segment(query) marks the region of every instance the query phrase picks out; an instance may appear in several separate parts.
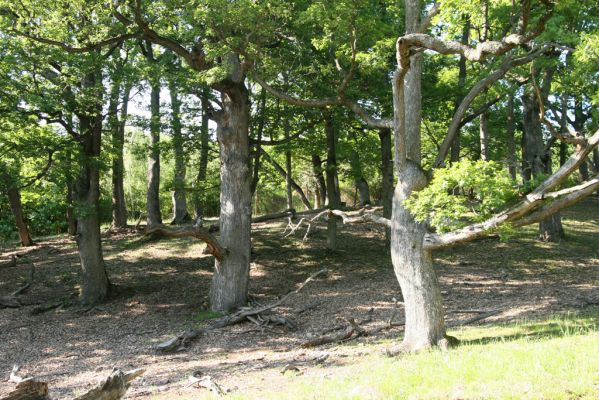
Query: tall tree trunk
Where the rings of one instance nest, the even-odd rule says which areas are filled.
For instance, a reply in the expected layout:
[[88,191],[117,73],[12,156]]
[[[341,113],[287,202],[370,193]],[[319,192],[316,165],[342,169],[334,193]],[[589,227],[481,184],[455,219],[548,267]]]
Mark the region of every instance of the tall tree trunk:
[[[436,345],[445,338],[445,330],[441,295],[437,278],[434,272],[431,253],[423,248],[423,242],[427,227],[416,222],[410,212],[404,207],[403,202],[413,192],[423,189],[427,183],[426,177],[419,164],[420,158],[420,107],[421,97],[420,86],[411,82],[420,81],[420,70],[417,68],[405,77],[406,92],[404,97],[398,85],[394,85],[394,121],[400,121],[402,114],[406,114],[404,130],[400,123],[395,125],[395,139],[396,155],[401,155],[401,135],[405,133],[407,160],[403,161],[400,157],[396,157],[396,167],[398,171],[398,182],[394,193],[391,235],[391,253],[395,273],[401,288],[405,306],[405,335],[401,347],[401,351],[414,351]],[[406,29],[409,34],[418,30],[421,7],[420,0],[406,0]]]
[[20,240],[22,246],[33,246],[34,243],[31,237],[23,215],[21,199],[20,193],[17,187],[13,184],[9,184],[7,191],[7,193],[11,209],[13,215],[15,220],[18,233]]
[[[160,189],[160,135],[161,129],[160,106],[160,79],[154,76],[151,82],[150,105],[151,116],[150,125],[151,144],[148,159],[148,169],[147,206],[147,226],[162,224],[162,220],[159,195]],[[152,45],[148,42],[147,47],[148,59],[151,63],[155,62],[152,49]]]
[[358,145],[356,136],[354,132],[350,130],[349,134],[354,143],[350,151],[349,158],[351,170],[354,179],[354,183],[359,195],[359,205],[364,206],[371,203],[370,198],[369,186],[368,183],[364,177],[360,158],[356,148]]
[[[313,209],[308,199],[300,185],[291,178],[290,177],[289,182],[290,186],[299,196],[306,209]],[[285,178],[289,177],[288,176],[286,170],[279,164],[263,149],[260,150],[264,159],[270,163],[279,174]]]
[[261,159],[262,151],[261,144],[264,128],[266,117],[265,110],[266,96],[266,92],[263,88],[260,94],[258,117],[259,115],[258,124],[256,130],[256,138],[255,136],[256,143],[253,156],[254,158],[252,166],[252,171],[251,194],[255,193],[259,182],[259,174],[261,166]]
[[483,112],[480,116],[479,126],[480,148],[480,159],[484,161],[489,161],[488,140],[489,136],[488,129],[488,117],[487,112]]
[[[466,58],[461,54],[459,62],[458,88],[457,86],[458,94],[455,100],[454,107],[454,113],[456,112],[463,98],[467,71],[466,66]],[[451,145],[450,158],[450,162],[453,163],[458,162],[460,158],[460,133],[458,131]],[[461,41],[462,44],[468,45],[470,32],[470,21],[469,17],[465,17],[464,26]]]
[[171,224],[181,224],[191,219],[187,210],[186,192],[185,187],[186,169],[186,165],[183,146],[183,142],[181,118],[180,114],[181,102],[179,98],[176,81],[172,80],[168,82],[171,100],[171,118],[174,154],[175,158],[174,187],[172,195],[173,199],[173,219]]
[[[116,71],[113,80],[113,85],[111,91],[109,107],[109,118],[108,120],[112,137],[113,158],[112,163],[112,226],[116,228],[127,228],[127,213],[124,190],[124,161],[123,157],[124,149],[124,133],[128,109],[128,103],[132,84],[128,81],[123,85],[122,96],[120,91],[122,82],[121,77],[123,71]],[[117,115],[118,111],[118,105],[119,99],[121,103],[120,115]]]
[[[293,204],[292,183],[292,156],[290,143],[289,142],[286,144],[285,157],[285,173],[286,189],[287,209],[290,210],[294,209]],[[289,141],[290,133],[289,121],[286,115],[283,121],[284,135],[285,139]]]
[[[77,213],[77,233],[76,238],[82,269],[82,280],[80,300],[82,304],[95,304],[104,300],[108,295],[110,286],[103,258],[100,231],[99,213],[100,181],[99,160],[101,148],[102,118],[102,100],[96,100],[95,104],[90,105],[89,109],[78,115],[81,139],[79,143],[82,159],[75,187],[75,197]],[[88,74],[83,82],[83,88],[92,89],[99,85],[101,80],[100,72]]]
[[[381,197],[383,209],[383,216],[386,218],[391,218],[392,213],[393,195],[393,166],[391,136],[391,131],[387,128],[383,128],[378,131],[381,145],[381,161],[382,191]],[[386,228],[386,238],[388,242],[391,237],[390,228]]]
[[318,154],[313,154],[311,155],[313,173],[316,184],[315,197],[316,197],[315,206],[317,208],[322,208],[326,203],[327,192],[326,187],[326,182],[323,173],[322,164],[323,162]]
[[[337,138],[333,118],[330,113],[325,113],[325,129],[327,141],[327,149],[326,172],[325,171],[328,203],[329,209],[338,209],[341,205],[341,201],[338,181],[336,152]],[[337,226],[338,218],[332,215],[328,217],[327,230],[327,247],[332,250],[335,250],[337,246]]]
[[507,114],[507,156],[508,170],[512,180],[516,180],[516,170],[515,135],[514,106],[513,101],[513,96],[511,93],[508,97]]
[[[67,231],[68,235],[73,236],[76,234],[77,227],[74,212],[73,196],[74,186],[72,174],[72,155],[70,150],[67,150],[65,156],[66,159],[65,164],[65,174],[66,188],[67,190],[65,200],[67,208],[66,212],[67,224]],[[71,123],[72,126],[72,120]]]
[[[551,172],[551,151],[546,152],[539,115],[539,107],[535,94],[525,91],[522,97],[523,109],[523,178],[526,183],[533,177]],[[564,235],[559,212],[539,223],[539,238],[544,241],[559,241]]]
[[228,311],[246,304],[248,291],[249,277],[250,250],[251,210],[249,135],[249,123],[250,107],[248,93],[244,83],[228,83],[222,94],[222,108],[221,115],[217,117],[217,135],[220,147],[221,166],[220,223],[220,243],[227,251],[222,260],[216,260],[211,289],[211,308],[216,311]]
[[202,202],[204,186],[207,176],[208,155],[209,147],[209,125],[208,104],[209,88],[203,88],[201,94],[202,111],[200,133],[200,153],[199,166],[194,196],[194,205],[196,218],[203,218],[203,209]]

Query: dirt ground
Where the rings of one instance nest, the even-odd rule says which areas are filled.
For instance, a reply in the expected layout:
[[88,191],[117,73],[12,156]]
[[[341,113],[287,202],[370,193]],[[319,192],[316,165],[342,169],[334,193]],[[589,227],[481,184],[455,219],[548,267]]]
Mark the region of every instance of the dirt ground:
[[[157,395],[171,396],[196,393],[200,390],[189,385],[189,376],[209,375],[222,386],[233,391],[258,390],[266,381],[270,388],[285,384],[288,375],[280,372],[288,363],[297,366],[306,374],[331,374],[355,357],[370,351],[379,351],[402,332],[399,327],[347,343],[306,349],[297,347],[300,343],[342,323],[341,318],[363,319],[372,315],[368,328],[384,326],[398,307],[397,320],[402,321],[403,311],[393,301],[401,296],[391,267],[389,251],[381,228],[363,225],[342,226],[340,230],[339,251],[326,251],[324,225],[313,231],[306,242],[302,241],[303,231],[294,237],[282,238],[285,221],[254,225],[250,292],[256,302],[267,304],[292,290],[309,275],[325,267],[331,271],[310,283],[276,310],[297,323],[297,330],[280,327],[260,328],[249,322],[207,332],[189,345],[185,351],[163,355],[152,347],[189,328],[204,325],[213,259],[201,254],[202,245],[191,239],[172,239],[149,242],[134,233],[113,234],[105,237],[103,244],[108,273],[119,292],[109,301],[92,309],[76,306],[77,286],[80,273],[75,243],[65,236],[37,240],[37,247],[29,249],[1,248],[0,260],[6,260],[17,251],[20,255],[17,266],[0,268],[0,296],[13,292],[27,279],[32,262],[35,266],[34,282],[19,298],[23,307],[0,309],[0,389],[14,386],[6,381],[14,364],[21,366],[22,373],[49,382],[51,398],[70,398],[89,389],[116,367],[124,369],[145,368],[146,373],[132,384],[127,398],[146,398]],[[437,254],[435,258],[449,324],[473,316],[461,310],[502,310],[481,323],[492,323],[580,309],[599,301],[599,199],[595,197],[563,213],[567,238],[558,244],[536,242],[532,228],[504,242],[491,238]],[[43,313],[35,313],[44,305],[59,306]]]

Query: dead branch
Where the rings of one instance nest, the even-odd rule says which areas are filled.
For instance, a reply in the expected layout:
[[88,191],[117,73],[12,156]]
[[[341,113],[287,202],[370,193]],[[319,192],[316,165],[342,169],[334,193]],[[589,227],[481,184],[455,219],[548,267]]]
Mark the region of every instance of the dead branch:
[[167,228],[163,224],[149,229],[145,232],[145,236],[149,236],[151,235],[157,237],[194,237],[206,243],[206,247],[203,253],[213,255],[217,260],[222,261],[227,252],[220,244],[214,236],[202,228],[198,227],[184,227],[176,229]]
[[225,390],[213,380],[211,376],[205,376],[198,378],[194,376],[189,377],[190,382],[191,382],[189,386],[195,386],[207,389],[215,395],[217,396],[221,396],[225,394],[226,390]]
[[48,383],[37,381],[33,379],[21,379],[12,391],[6,392],[0,391],[0,400],[43,400],[47,399],[48,389]]
[[115,369],[108,378],[107,378],[95,388],[82,395],[75,398],[74,400],[117,400],[123,398],[129,386],[130,382],[143,374],[146,370],[140,368],[128,372],[124,372],[119,369]]
[[34,263],[31,263],[31,267],[28,276],[27,282],[17,289],[12,292],[8,295],[0,297],[0,308],[18,308],[22,306],[20,302],[17,297],[19,295],[26,291],[31,285],[33,282],[35,271],[35,267]]
[[299,346],[302,348],[306,348],[315,347],[331,343],[337,343],[348,339],[354,334],[354,330],[352,326],[348,326],[345,330],[339,333],[330,335],[325,335],[314,338],[304,342]]
[[179,335],[174,337],[155,346],[155,349],[162,352],[171,352],[176,350],[179,351],[184,349],[187,343],[188,343],[201,335],[206,330],[188,330]]
[[252,316],[260,314],[270,310],[282,304],[291,296],[298,293],[311,281],[315,279],[319,275],[328,273],[328,269],[325,268],[318,271],[309,276],[298,288],[288,293],[277,301],[269,305],[255,308],[250,308],[244,307],[237,312],[223,318],[216,322],[216,327],[222,327],[235,324],[244,321],[248,316]]
[[296,213],[295,209],[289,209],[282,212],[270,214],[263,215],[256,217],[252,218],[251,222],[254,223],[258,223],[281,218],[288,217],[291,219],[295,218],[296,214]]

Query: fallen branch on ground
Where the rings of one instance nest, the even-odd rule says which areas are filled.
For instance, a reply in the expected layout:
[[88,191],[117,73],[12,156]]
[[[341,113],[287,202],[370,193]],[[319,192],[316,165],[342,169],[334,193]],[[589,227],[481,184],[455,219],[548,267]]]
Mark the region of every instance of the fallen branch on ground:
[[143,374],[146,370],[140,368],[128,372],[124,372],[119,369],[114,369],[110,376],[103,381],[95,388],[82,395],[75,398],[74,400],[114,400],[121,399],[125,394],[130,385],[130,382]]
[[35,271],[35,267],[34,263],[31,263],[31,267],[28,276],[27,282],[17,289],[8,295],[0,297],[0,307],[9,308],[18,308],[22,306],[20,302],[17,297],[19,295],[26,291],[31,285],[33,282]]
[[167,228],[164,224],[150,228],[145,232],[145,236],[164,237],[194,237],[206,243],[206,247],[204,253],[213,255],[217,260],[222,261],[226,253],[226,249],[223,248],[218,241],[212,234],[200,227],[184,227],[176,229]]
[[326,274],[329,270],[325,268],[318,271],[309,276],[298,288],[288,293],[277,301],[269,305],[253,308],[243,308],[239,311],[223,318],[216,322],[217,327],[222,327],[235,324],[241,322],[251,316],[261,314],[278,306],[285,302],[290,296],[298,293],[311,281],[321,274]]

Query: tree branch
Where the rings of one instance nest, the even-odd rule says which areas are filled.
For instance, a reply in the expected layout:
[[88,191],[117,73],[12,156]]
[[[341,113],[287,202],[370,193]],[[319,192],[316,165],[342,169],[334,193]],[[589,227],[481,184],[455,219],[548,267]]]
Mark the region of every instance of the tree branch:
[[203,253],[212,255],[221,262],[227,253],[227,249],[223,248],[215,237],[207,231],[199,227],[184,227],[177,229],[169,229],[163,225],[159,225],[151,228],[145,232],[144,236],[167,237],[194,237],[206,243],[206,247]]

